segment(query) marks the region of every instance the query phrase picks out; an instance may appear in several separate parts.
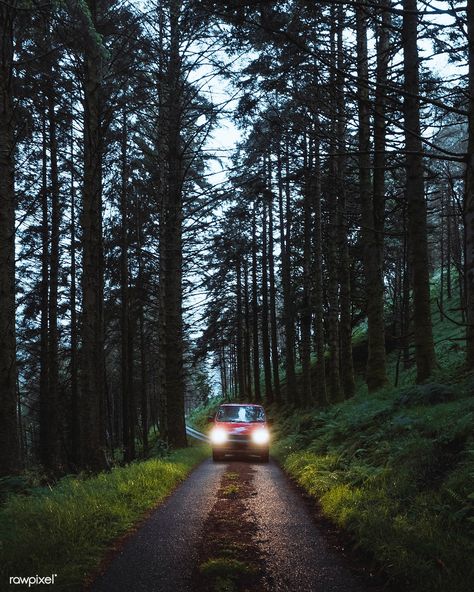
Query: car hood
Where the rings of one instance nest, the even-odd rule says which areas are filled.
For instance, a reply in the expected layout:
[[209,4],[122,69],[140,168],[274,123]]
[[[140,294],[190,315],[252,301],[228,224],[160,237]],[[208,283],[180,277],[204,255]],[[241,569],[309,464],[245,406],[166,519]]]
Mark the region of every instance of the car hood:
[[234,435],[244,435],[249,434],[258,429],[263,427],[267,427],[266,423],[262,422],[254,423],[246,423],[224,422],[216,421],[214,425],[225,428],[228,433]]

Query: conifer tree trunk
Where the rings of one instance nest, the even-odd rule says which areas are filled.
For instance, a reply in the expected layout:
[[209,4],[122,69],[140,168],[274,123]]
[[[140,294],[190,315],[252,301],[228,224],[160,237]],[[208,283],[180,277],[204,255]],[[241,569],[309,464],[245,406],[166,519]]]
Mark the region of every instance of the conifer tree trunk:
[[[276,301],[275,269],[274,262],[274,235],[273,212],[273,195],[271,195],[269,206],[269,221],[268,232],[269,236],[268,247],[269,276],[270,288],[270,312],[271,334],[272,369],[273,377],[274,393],[275,403],[281,403],[281,397],[279,371],[279,358],[278,345],[277,324]],[[270,183],[271,186],[271,178]]]
[[246,391],[250,400],[252,400],[252,377],[251,354],[251,339],[249,293],[248,261],[246,257],[244,257],[243,265],[244,281],[244,343],[245,365],[245,379]]
[[42,127],[42,168],[41,175],[42,179],[41,196],[41,272],[40,295],[40,358],[39,403],[39,426],[40,438],[39,447],[41,463],[46,470],[51,469],[50,461],[51,455],[51,427],[49,423],[50,408],[49,389],[48,321],[49,275],[50,258],[49,245],[50,234],[49,223],[47,154],[46,109],[46,104],[44,104]]
[[[314,182],[313,187],[314,191],[313,198],[314,221],[313,240],[314,245],[313,272],[313,278],[314,282],[313,291],[315,318],[314,327],[315,325],[316,372],[316,378],[314,387],[315,393],[315,401],[320,406],[327,405],[326,372],[325,349],[324,320],[322,259],[323,258],[322,233],[321,190],[321,176],[320,145],[319,140],[316,136],[314,146]],[[316,126],[318,123],[318,118],[316,118]]]
[[409,246],[413,291],[413,319],[416,365],[417,369],[417,383],[425,380],[431,375],[436,362],[431,319],[427,224],[427,211],[424,190],[424,173],[420,125],[419,74],[419,59],[417,43],[417,21],[418,17],[416,0],[403,0],[403,11],[402,41],[404,57],[403,63],[405,96],[403,105],[405,133],[406,165],[406,196],[408,207],[408,226]]
[[267,204],[266,199],[264,196],[262,211],[262,316],[262,353],[264,370],[265,384],[265,399],[268,404],[273,403],[272,372],[271,368],[270,349],[269,322],[268,274],[267,257]]
[[141,394],[140,405],[141,423],[143,438],[143,455],[146,459],[148,453],[149,445],[149,440],[148,436],[149,426],[148,399],[147,359],[146,348],[143,305],[141,302],[140,306],[139,319],[140,341],[140,382]]
[[[367,27],[367,16],[365,7],[360,6],[356,9],[357,31],[358,78],[359,145],[359,186],[361,207],[363,251],[366,293],[366,306],[368,326],[368,356],[366,372],[366,380],[369,391],[374,391],[384,385],[386,381],[385,362],[385,349],[383,303],[383,281],[381,274],[380,238],[375,227],[375,220],[374,203],[375,193],[372,189],[371,176],[370,143],[370,108],[368,86]],[[383,185],[376,188],[378,200],[383,199],[380,195]],[[379,127],[377,141],[381,140]],[[383,121],[377,120],[379,125],[384,125]],[[383,181],[379,175],[378,182]]]
[[134,456],[134,446],[132,412],[132,402],[133,396],[130,388],[131,382],[132,362],[130,358],[130,319],[129,284],[128,241],[128,179],[127,146],[128,139],[127,128],[127,116],[124,109],[122,120],[121,161],[122,175],[120,197],[121,233],[120,250],[120,277],[121,311],[120,317],[121,327],[121,385],[122,407],[122,435],[125,462],[130,462]]
[[[286,398],[288,403],[298,403],[298,397],[295,370],[294,350],[295,342],[294,309],[292,300],[291,277],[291,205],[291,197],[289,175],[289,155],[288,138],[286,138],[285,184],[283,184],[282,170],[281,149],[279,144],[277,158],[277,168],[279,192],[280,243],[282,276],[284,322],[285,334],[285,363],[286,385]],[[285,188],[286,203],[284,205],[283,194]]]
[[468,57],[469,72],[468,77],[469,114],[468,119],[468,142],[465,186],[464,209],[465,242],[466,246],[465,263],[466,289],[466,318],[467,322],[466,337],[466,364],[469,369],[474,368],[474,9],[473,2],[469,0],[467,4]]
[[76,196],[74,182],[74,145],[73,124],[71,125],[70,144],[71,160],[70,165],[71,169],[70,176],[70,241],[71,245],[70,260],[70,312],[71,320],[70,329],[71,351],[70,357],[71,379],[71,454],[72,468],[75,469],[80,466],[80,418],[79,395],[78,372],[78,330],[76,300],[77,302],[76,267]]
[[390,33],[391,19],[389,10],[390,6],[388,0],[379,0],[379,21],[376,28],[377,38],[377,64],[375,98],[374,127],[374,161],[373,184],[373,240],[374,274],[371,295],[373,300],[372,313],[374,329],[370,347],[370,371],[368,363],[367,372],[367,382],[369,390],[373,390],[383,387],[388,381],[386,367],[385,332],[384,311],[384,230],[385,208],[386,140],[386,116],[387,104],[386,89],[390,56]]
[[311,285],[311,250],[312,228],[312,218],[311,211],[313,198],[312,183],[312,177],[310,167],[310,162],[312,158],[309,147],[305,146],[305,184],[303,198],[303,283],[303,293],[300,318],[301,320],[301,350],[302,380],[301,397],[304,405],[309,405],[312,400],[311,367],[311,332],[312,310]]
[[[328,383],[330,398],[331,402],[337,402],[343,400],[343,393],[340,378],[340,352],[339,329],[339,303],[338,280],[337,232],[337,197],[334,190],[337,173],[335,165],[335,157],[330,157],[330,170],[331,184],[332,188],[329,192],[328,215],[328,222],[330,226],[328,230],[329,239],[327,246],[327,296],[328,302],[327,325],[329,355],[328,366]],[[332,147],[332,152],[334,152],[334,143]]]
[[261,398],[260,381],[260,366],[259,343],[258,303],[257,267],[256,221],[256,204],[254,204],[252,215],[252,323],[253,345],[253,367],[254,389],[254,398],[256,402],[260,402]]
[[[103,314],[103,256],[102,233],[102,160],[103,142],[101,125],[102,89],[102,47],[93,32],[88,32],[86,39],[84,87],[84,166],[82,228],[83,258],[82,291],[82,319],[81,329],[82,345],[81,360],[82,364],[81,379],[82,383],[80,407],[81,411],[81,466],[93,470],[100,470],[106,466],[105,451],[104,414],[104,337]],[[97,19],[97,1],[87,0],[92,22],[96,27]]]
[[181,146],[181,118],[182,84],[180,76],[180,43],[179,20],[182,4],[181,0],[169,0],[170,43],[167,82],[166,110],[167,118],[167,196],[162,223],[164,227],[164,243],[160,246],[165,262],[165,272],[161,287],[164,293],[164,322],[166,329],[164,348],[164,385],[166,400],[166,416],[168,440],[173,447],[183,447],[187,445],[185,427],[183,355],[184,351],[182,305],[183,294],[182,287],[183,248],[182,243],[182,182],[183,176]]
[[345,399],[353,396],[355,391],[355,385],[352,346],[352,314],[351,291],[351,274],[348,239],[349,235],[346,206],[345,170],[346,162],[345,124],[347,117],[345,107],[344,78],[343,74],[344,62],[343,34],[344,20],[343,4],[340,4],[337,9],[337,71],[335,77],[336,84],[335,91],[337,95],[337,116],[336,129],[338,152],[336,162],[338,197],[337,209],[338,221],[339,273],[340,295],[340,367],[342,387]]
[[402,267],[402,316],[401,331],[402,337],[403,363],[404,369],[409,369],[411,364],[410,355],[410,343],[411,321],[410,290],[410,274],[411,274],[408,250],[408,242],[406,216],[406,206],[403,213],[404,227],[403,262]]
[[165,222],[167,203],[166,160],[166,144],[167,126],[166,97],[169,92],[167,88],[166,67],[166,54],[164,45],[165,29],[165,2],[157,4],[158,32],[158,58],[157,89],[158,115],[157,122],[160,133],[157,140],[158,165],[157,184],[157,196],[159,203],[159,281],[158,292],[159,308],[158,331],[158,366],[157,406],[160,437],[167,441],[168,435],[167,415],[166,406],[165,369],[166,331],[165,300],[165,278],[167,269],[165,243],[166,237],[165,233],[166,227]]
[[50,435],[50,447],[48,464],[51,469],[58,470],[63,464],[61,445],[61,409],[59,395],[59,372],[58,349],[59,340],[58,321],[58,287],[60,268],[59,246],[60,240],[60,223],[61,215],[60,192],[58,165],[58,145],[55,109],[54,70],[51,66],[48,83],[48,109],[50,168],[51,222],[51,235],[48,315],[49,319],[48,336],[48,363],[49,415],[48,420]]
[[[331,402],[337,402],[343,400],[344,396],[341,383],[340,368],[341,361],[340,356],[340,334],[339,320],[340,312],[339,289],[338,222],[338,163],[336,134],[337,136],[337,100],[331,104],[328,170],[329,175],[327,197],[327,242],[326,251],[327,273],[327,337],[329,354],[328,363],[328,392]],[[336,67],[337,63],[336,48],[336,7],[334,4],[331,8],[331,19],[330,44],[333,68],[330,73],[330,88],[334,89],[336,85]]]
[[236,287],[236,352],[238,399],[244,402],[247,395],[245,387],[244,353],[243,342],[243,325],[242,302],[242,273],[241,256],[239,252],[236,256],[236,278],[237,280]]
[[13,45],[15,10],[10,3],[1,3],[0,8],[0,30],[2,34],[0,38],[0,410],[0,476],[16,472],[20,464],[18,430],[16,358],[15,310],[15,208],[14,165],[13,161],[15,145],[13,123],[12,79],[13,75]]
[[[339,299],[339,291],[338,278],[339,274],[338,239],[338,167],[336,133],[337,135],[337,102],[333,103],[331,113],[328,168],[329,172],[329,183],[327,199],[327,221],[328,227],[327,234],[328,240],[326,249],[327,271],[327,301],[328,305],[327,322],[328,347],[329,351],[328,370],[328,382],[330,401],[335,402],[343,400],[344,396],[341,383],[340,366]],[[336,21],[336,7],[332,5],[331,10],[332,23],[330,35],[331,39],[330,43],[334,66],[337,64],[336,59],[335,29]],[[334,67],[330,73],[331,81],[331,88],[335,88],[336,78]]]
[[[143,446],[143,455],[146,459],[148,452],[149,444],[150,415],[149,410],[152,406],[149,400],[149,387],[150,383],[147,350],[147,341],[145,333],[145,312],[146,292],[144,284],[143,269],[142,236],[142,231],[143,225],[139,200],[137,198],[136,205],[138,212],[136,220],[138,264],[138,275],[136,284],[138,289],[138,310],[140,359],[140,387],[141,391],[140,404],[140,410]],[[153,424],[153,413],[151,418]]]
[[[453,210],[451,200],[451,193],[449,190],[448,192],[446,214],[446,223],[447,227],[446,234],[446,272],[446,285],[447,297],[449,301],[452,296],[452,278],[451,274],[452,252],[452,226]],[[451,188],[451,182],[450,185],[450,190]]]

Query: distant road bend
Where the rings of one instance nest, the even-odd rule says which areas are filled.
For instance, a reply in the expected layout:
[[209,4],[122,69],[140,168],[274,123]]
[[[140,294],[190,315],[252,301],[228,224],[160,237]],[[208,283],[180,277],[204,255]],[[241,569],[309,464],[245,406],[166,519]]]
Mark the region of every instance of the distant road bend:
[[[199,558],[199,548],[204,533],[203,525],[215,502],[220,483],[226,472],[239,470],[243,463],[236,461],[217,463],[207,460],[195,469],[188,478],[146,521],[127,541],[103,572],[91,585],[90,592],[194,592],[193,577]],[[257,523],[257,536],[255,542],[265,559],[265,571],[269,574],[267,592],[362,592],[370,589],[349,570],[346,559],[331,548],[327,540],[314,521],[307,505],[276,463],[263,464],[247,461],[251,464],[254,495],[245,501],[247,511]],[[188,434],[194,438],[206,440],[206,436],[187,427]]]

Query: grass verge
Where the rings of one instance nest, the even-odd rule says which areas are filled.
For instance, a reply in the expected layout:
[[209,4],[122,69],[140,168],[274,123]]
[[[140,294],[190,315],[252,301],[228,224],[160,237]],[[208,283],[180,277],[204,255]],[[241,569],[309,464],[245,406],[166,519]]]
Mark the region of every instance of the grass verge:
[[98,567],[102,558],[115,539],[132,528],[143,515],[166,497],[188,474],[195,465],[208,456],[209,450],[204,445],[175,451],[164,459],[155,459],[139,462],[88,478],[66,477],[53,488],[37,488],[30,496],[12,495],[0,510],[0,565],[1,589],[8,589],[9,578],[14,576],[50,575],[56,573],[55,590],[79,591],[87,575]]
[[474,422],[473,379],[466,378],[463,382],[453,385],[429,384],[387,389],[374,395],[361,394],[350,400],[324,410],[304,412],[288,412],[279,418],[276,425],[279,434],[273,452],[287,472],[310,494],[318,500],[323,514],[351,534],[356,546],[383,566],[386,573],[400,588],[420,592],[471,592],[474,578]]

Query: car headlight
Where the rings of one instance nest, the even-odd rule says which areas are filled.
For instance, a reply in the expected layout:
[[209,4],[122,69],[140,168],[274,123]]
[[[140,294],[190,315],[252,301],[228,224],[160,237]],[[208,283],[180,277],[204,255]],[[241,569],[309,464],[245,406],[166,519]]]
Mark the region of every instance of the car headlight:
[[217,427],[213,428],[210,434],[210,438],[212,443],[217,445],[222,444],[227,441],[228,436],[226,431],[224,428],[220,427]]
[[260,428],[255,430],[252,432],[252,441],[256,444],[261,445],[266,444],[269,442],[270,436],[268,429],[264,428]]

